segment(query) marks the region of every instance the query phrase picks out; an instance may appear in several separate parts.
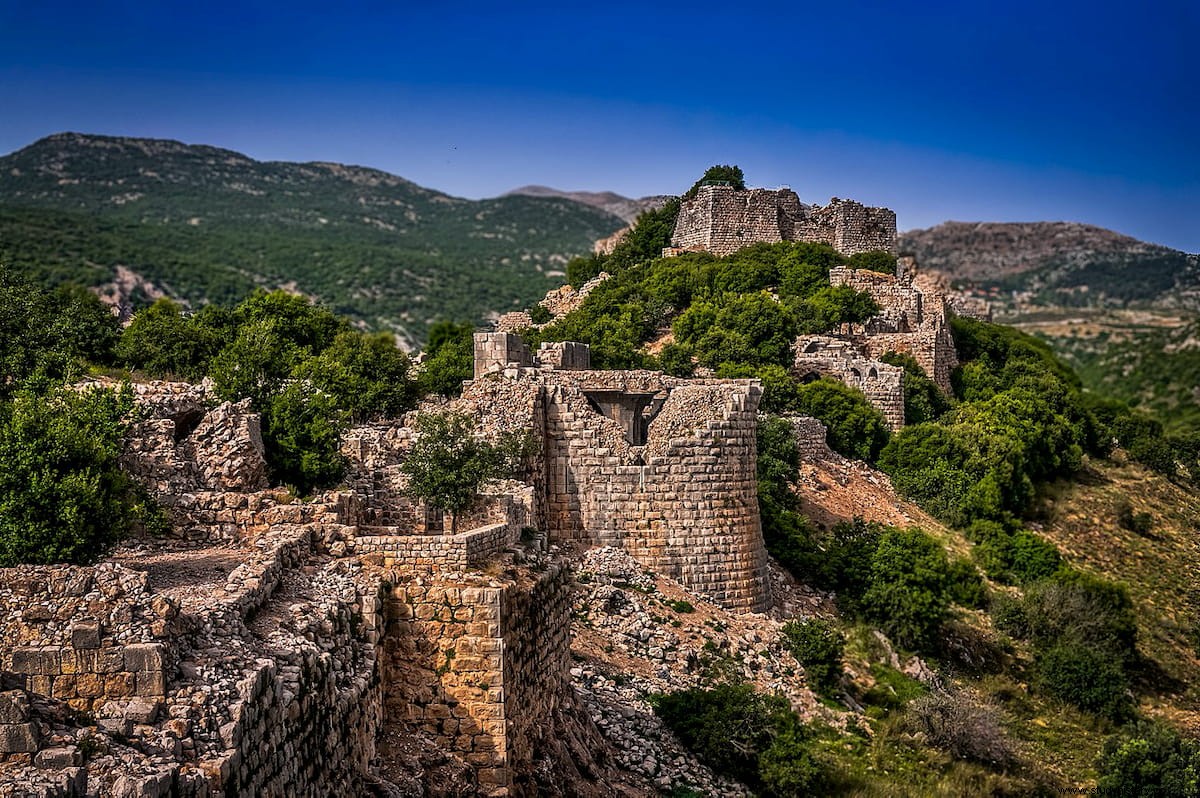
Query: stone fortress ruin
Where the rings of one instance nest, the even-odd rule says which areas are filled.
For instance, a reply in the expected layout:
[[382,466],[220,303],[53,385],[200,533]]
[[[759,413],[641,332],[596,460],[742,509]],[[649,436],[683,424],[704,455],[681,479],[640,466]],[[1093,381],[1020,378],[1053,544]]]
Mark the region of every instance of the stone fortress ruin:
[[[344,487],[303,502],[269,487],[258,418],[245,403],[218,403],[210,385],[159,382],[134,385],[139,413],[122,464],[169,512],[169,537],[133,539],[97,566],[24,566],[0,571],[0,796],[98,796],[419,795],[426,788],[411,774],[457,762],[461,789],[484,796],[535,795],[537,762],[565,762],[564,741],[597,748],[600,739],[571,684],[572,554],[600,545],[623,550],[639,564],[736,613],[762,613],[774,602],[757,501],[755,428],[762,387],[755,380],[681,379],[650,371],[593,371],[587,345],[548,343],[532,353],[512,330],[528,321],[508,316],[494,331],[475,334],[474,377],[448,409],[470,414],[484,438],[521,430],[536,440],[519,479],[495,485],[449,530],[441,514],[410,495],[402,465],[417,435],[412,417],[351,428],[342,441],[349,472]],[[830,279],[872,293],[884,312],[865,323],[796,342],[796,376],[832,375],[861,389],[895,427],[904,423],[900,370],[876,359],[886,351],[910,352],[944,388],[954,363],[944,301],[919,289],[905,261],[897,276],[840,269]],[[895,216],[840,200],[823,209],[804,208],[791,192],[734,192],[705,186],[675,234],[683,248],[729,246],[749,243],[818,235],[846,252],[895,247]],[[811,418],[795,421],[804,457],[825,457],[824,429]],[[576,307],[604,275],[581,289],[553,291],[542,304],[557,318]]]
[[789,241],[825,243],[846,255],[872,251],[894,251],[897,239],[896,215],[891,209],[867,207],[855,201],[833,198],[827,206],[812,206],[801,203],[796,193],[789,189],[738,189],[730,185],[709,183],[699,186],[695,196],[682,202],[670,246],[664,253],[668,255],[691,251],[704,251],[723,257],[754,243]]

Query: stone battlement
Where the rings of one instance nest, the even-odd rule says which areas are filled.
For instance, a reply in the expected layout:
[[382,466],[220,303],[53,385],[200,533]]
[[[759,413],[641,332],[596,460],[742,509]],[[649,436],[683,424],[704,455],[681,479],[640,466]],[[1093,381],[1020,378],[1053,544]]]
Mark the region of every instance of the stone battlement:
[[868,207],[854,201],[833,198],[827,206],[809,206],[801,203],[796,193],[788,189],[771,190],[761,189],[740,190],[731,186],[707,185],[699,187],[695,197],[682,203],[670,246],[663,255],[692,251],[704,251],[720,256],[728,255],[752,244],[763,242],[800,241],[828,244],[846,255],[879,250],[891,252],[895,250],[897,238],[896,215],[891,209]]

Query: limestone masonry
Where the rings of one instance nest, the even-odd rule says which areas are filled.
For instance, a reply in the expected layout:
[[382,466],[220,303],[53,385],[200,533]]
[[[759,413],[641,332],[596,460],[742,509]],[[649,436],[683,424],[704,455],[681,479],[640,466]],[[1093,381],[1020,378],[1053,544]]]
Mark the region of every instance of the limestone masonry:
[[826,243],[846,255],[879,250],[893,252],[896,246],[897,232],[895,213],[888,208],[870,208],[851,200],[832,199],[827,206],[809,206],[801,203],[796,193],[788,189],[758,189],[740,190],[728,185],[701,185],[693,198],[682,202],[670,247],[664,254],[676,254],[688,251],[706,251],[722,257],[757,242],[799,241]]
[[[170,515],[170,536],[129,540],[95,566],[25,566],[0,572],[0,796],[188,797],[377,795],[594,796],[659,794],[684,776],[714,795],[742,795],[669,740],[652,713],[598,706],[615,688],[592,670],[573,666],[572,618],[620,631],[617,646],[645,646],[663,686],[692,674],[704,648],[688,651],[623,597],[620,588],[669,580],[675,592],[740,619],[742,651],[776,681],[803,670],[780,646],[776,623],[760,613],[782,605],[763,541],[756,482],[756,429],[762,389],[757,380],[679,379],[656,371],[594,371],[586,344],[558,341],[531,351],[513,330],[532,325],[528,314],[510,314],[474,340],[474,373],[459,399],[426,407],[470,414],[481,437],[521,432],[534,442],[517,478],[492,484],[455,525],[410,492],[403,465],[418,435],[414,415],[349,429],[341,443],[348,470],[343,487],[302,501],[269,486],[259,418],[247,402],[219,402],[210,384],[155,382],[133,385],[138,410],[120,462]],[[879,362],[885,352],[909,352],[945,390],[955,361],[945,299],[913,282],[914,264],[902,258],[896,275],[834,268],[830,281],[872,294],[882,312],[865,323],[797,340],[793,373],[803,381],[829,375],[860,389],[895,429],[905,423],[901,368]],[[835,199],[825,208],[802,206],[794,193],[706,186],[681,211],[674,247],[725,254],[754,241],[822,240],[845,252],[891,250],[896,242],[894,213]],[[820,422],[794,417],[799,452],[807,464],[832,460]],[[579,306],[607,274],[583,286],[552,291],[541,304],[557,320]],[[583,592],[607,603],[580,609],[572,567],[583,562],[596,574],[621,572]],[[661,758],[633,754],[619,734],[636,727]]]

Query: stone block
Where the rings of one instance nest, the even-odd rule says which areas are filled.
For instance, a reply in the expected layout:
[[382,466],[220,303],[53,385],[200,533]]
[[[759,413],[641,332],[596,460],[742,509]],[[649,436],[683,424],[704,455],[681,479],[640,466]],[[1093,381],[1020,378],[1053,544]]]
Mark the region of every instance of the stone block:
[[163,645],[156,643],[141,643],[124,646],[124,670],[134,672],[162,670],[163,666]]
[[162,702],[147,700],[143,698],[135,698],[127,703],[123,712],[124,717],[136,724],[151,724],[155,722],[162,707]]
[[78,623],[71,629],[71,644],[74,649],[81,650],[92,650],[100,648],[100,630],[99,623]]
[[61,671],[61,662],[60,651],[56,648],[26,647],[18,647],[13,649],[12,656],[12,671],[19,674],[34,676],[58,675]]
[[28,723],[8,724],[0,725],[0,754],[25,753],[32,753],[38,750],[38,733],[35,723]]
[[13,690],[0,693],[0,724],[13,724],[24,723],[28,718],[28,696],[22,691]]
[[45,748],[38,752],[34,760],[36,766],[45,769],[59,770],[71,767],[77,767],[83,764],[82,754],[79,748],[75,746]]

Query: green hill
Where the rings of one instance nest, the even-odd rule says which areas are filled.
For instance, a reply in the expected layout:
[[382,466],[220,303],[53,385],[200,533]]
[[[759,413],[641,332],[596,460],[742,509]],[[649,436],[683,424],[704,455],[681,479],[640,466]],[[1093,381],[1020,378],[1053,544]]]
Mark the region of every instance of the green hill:
[[92,287],[110,283],[122,265],[165,293],[194,305],[236,301],[254,287],[286,287],[313,296],[366,327],[395,330],[411,342],[421,341],[430,322],[443,316],[472,321],[526,305],[559,282],[566,261],[590,250],[593,241],[623,227],[624,221],[602,210],[562,198],[513,195],[477,201],[448,196],[378,170],[330,163],[260,162],[229,150],[170,141],[62,133],[0,158],[0,258],[48,286],[69,279]]

